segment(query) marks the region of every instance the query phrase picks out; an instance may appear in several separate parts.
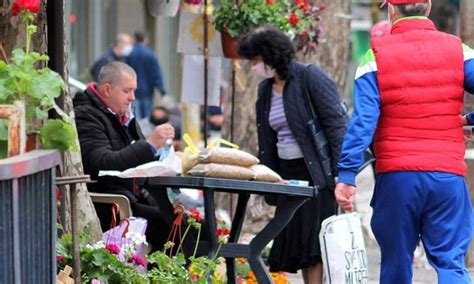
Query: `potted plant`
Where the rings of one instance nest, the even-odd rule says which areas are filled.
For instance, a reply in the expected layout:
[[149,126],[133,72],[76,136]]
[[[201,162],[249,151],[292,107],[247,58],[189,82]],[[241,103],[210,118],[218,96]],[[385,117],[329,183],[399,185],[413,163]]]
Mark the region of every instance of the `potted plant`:
[[[65,84],[59,74],[45,66],[49,58],[47,55],[38,53],[30,50],[31,38],[36,31],[36,27],[33,23],[34,19],[40,8],[41,0],[18,0],[12,4],[12,13],[14,17],[18,15],[25,24],[26,32],[26,43],[24,48],[15,48],[12,52],[11,58],[7,57],[2,48],[1,54],[4,60],[0,60],[0,104],[12,104],[16,101],[23,101],[26,106],[27,131],[38,133],[44,148],[56,148],[63,151],[75,146],[76,134],[71,123],[71,119],[56,105],[55,100],[65,88]],[[0,137],[7,138],[6,134],[8,130],[5,120],[0,120]],[[48,119],[49,110],[55,110],[59,115],[60,119]]]
[[222,33],[224,56],[232,58],[238,58],[235,47],[238,37],[256,27],[263,25],[270,25],[280,29],[285,32],[294,39],[298,50],[306,50],[310,51],[310,45],[317,45],[317,39],[322,31],[319,27],[319,15],[325,6],[314,7],[310,5],[309,0],[298,0],[294,1],[286,0],[242,0],[236,3],[230,0],[221,0],[221,6],[213,10],[213,22],[217,30]]

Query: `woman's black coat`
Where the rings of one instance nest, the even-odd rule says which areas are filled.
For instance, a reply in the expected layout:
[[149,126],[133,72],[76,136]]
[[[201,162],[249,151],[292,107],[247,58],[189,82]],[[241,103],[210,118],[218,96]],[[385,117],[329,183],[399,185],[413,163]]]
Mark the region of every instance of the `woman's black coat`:
[[[348,118],[340,99],[335,82],[321,69],[313,65],[308,68],[304,65],[293,60],[289,65],[286,81],[283,91],[283,100],[285,113],[289,126],[303,153],[305,161],[315,185],[319,188],[326,188],[326,183],[308,128],[307,122],[312,118],[304,96],[301,79],[306,68],[305,79],[314,109],[318,114],[321,125],[325,133],[331,149],[333,175],[337,176],[336,165],[338,161],[341,147],[346,130]],[[271,127],[269,123],[269,115],[271,102],[273,79],[266,79],[260,83],[258,91],[258,99],[256,105],[259,152],[258,156],[261,162],[274,170],[278,171],[277,134]]]

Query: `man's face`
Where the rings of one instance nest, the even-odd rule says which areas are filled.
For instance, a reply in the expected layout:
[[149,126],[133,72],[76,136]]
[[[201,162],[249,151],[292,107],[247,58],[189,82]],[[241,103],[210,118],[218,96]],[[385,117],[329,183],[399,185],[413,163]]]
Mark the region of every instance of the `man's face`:
[[137,84],[135,76],[124,72],[122,72],[121,80],[114,84],[106,83],[104,87],[105,93],[107,100],[107,104],[112,111],[120,115],[126,114],[129,110],[131,105],[135,99],[135,95],[134,93],[137,87]]

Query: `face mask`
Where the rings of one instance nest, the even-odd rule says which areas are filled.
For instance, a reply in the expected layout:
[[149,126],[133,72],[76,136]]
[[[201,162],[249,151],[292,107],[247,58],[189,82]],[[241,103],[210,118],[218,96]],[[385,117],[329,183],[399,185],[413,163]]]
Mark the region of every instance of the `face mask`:
[[166,123],[170,120],[169,119],[168,117],[158,118],[156,118],[152,116],[151,115],[149,120],[150,122],[151,123],[156,126]]
[[121,56],[127,56],[131,53],[133,49],[133,45],[125,45],[121,50]]
[[251,65],[251,70],[260,76],[264,77],[265,78],[273,78],[274,76],[274,70],[262,62],[259,63],[252,66]]

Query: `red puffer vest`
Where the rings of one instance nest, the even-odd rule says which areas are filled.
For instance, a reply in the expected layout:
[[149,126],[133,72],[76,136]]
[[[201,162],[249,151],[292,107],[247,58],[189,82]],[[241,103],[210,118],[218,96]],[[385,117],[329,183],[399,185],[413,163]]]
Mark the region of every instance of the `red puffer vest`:
[[378,69],[377,76],[379,87],[381,113],[374,139],[374,147],[377,160],[377,172],[408,171],[441,171],[465,176],[467,168],[464,159],[465,149],[463,137],[461,113],[463,105],[464,84],[464,69],[462,43],[459,38],[437,31],[433,23],[426,18],[402,19],[393,26],[391,35],[373,39],[372,45]]

